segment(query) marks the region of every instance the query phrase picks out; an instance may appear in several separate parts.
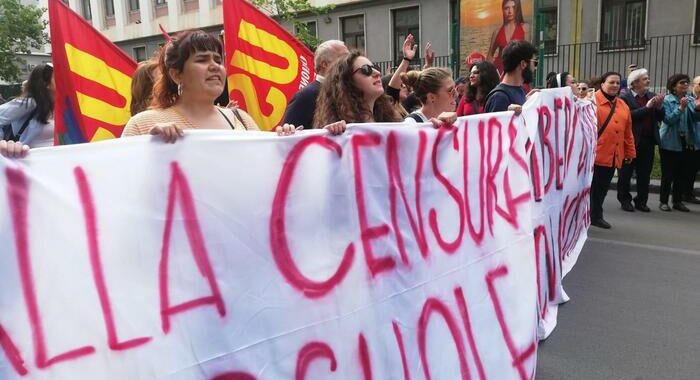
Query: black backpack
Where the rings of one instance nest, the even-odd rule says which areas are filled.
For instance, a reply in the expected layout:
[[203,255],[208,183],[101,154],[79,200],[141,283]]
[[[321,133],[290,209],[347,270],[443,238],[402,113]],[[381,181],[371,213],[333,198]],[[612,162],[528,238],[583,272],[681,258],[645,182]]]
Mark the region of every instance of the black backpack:
[[8,141],[12,141],[17,142],[26,129],[29,123],[34,117],[36,113],[36,109],[34,109],[25,120],[19,130],[17,134],[14,134],[11,124],[5,125],[2,126],[3,140]]

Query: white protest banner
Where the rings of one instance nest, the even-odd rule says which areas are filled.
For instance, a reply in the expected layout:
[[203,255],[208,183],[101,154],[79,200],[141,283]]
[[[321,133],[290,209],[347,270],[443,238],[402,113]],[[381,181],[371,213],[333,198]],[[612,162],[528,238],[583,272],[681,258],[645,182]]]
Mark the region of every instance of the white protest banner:
[[532,137],[529,147],[533,201],[533,221],[536,259],[540,269],[537,283],[540,321],[538,332],[538,339],[546,339],[556,326],[558,305],[569,300],[562,286],[562,278],[573,268],[587,237],[587,230],[590,224],[589,211],[589,198],[596,142],[596,122],[595,107],[591,102],[574,98],[570,87],[540,91],[529,99],[524,108],[523,114],[528,129]]
[[535,260],[531,190],[526,150],[527,134],[520,118],[501,113],[459,120],[458,127],[434,129],[394,125],[356,125],[337,138],[318,130],[284,138],[261,132],[192,131],[173,146],[147,136],[34,151],[25,160],[0,160],[0,242],[0,379],[247,379],[454,379],[528,379],[534,377],[537,337],[537,264]]

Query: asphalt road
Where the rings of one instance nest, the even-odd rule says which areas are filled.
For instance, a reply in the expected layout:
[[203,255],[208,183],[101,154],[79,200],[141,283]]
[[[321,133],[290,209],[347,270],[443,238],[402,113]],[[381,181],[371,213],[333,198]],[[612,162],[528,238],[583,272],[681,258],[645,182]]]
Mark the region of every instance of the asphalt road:
[[605,380],[700,379],[700,205],[688,205],[692,213],[658,211],[658,195],[652,193],[650,203],[651,213],[621,211],[615,192],[610,191],[604,208],[605,218],[614,226],[609,231],[591,227],[588,240],[575,267],[564,280],[564,287],[571,298],[569,302],[559,308],[558,325],[550,337],[539,345],[536,380],[568,379]]

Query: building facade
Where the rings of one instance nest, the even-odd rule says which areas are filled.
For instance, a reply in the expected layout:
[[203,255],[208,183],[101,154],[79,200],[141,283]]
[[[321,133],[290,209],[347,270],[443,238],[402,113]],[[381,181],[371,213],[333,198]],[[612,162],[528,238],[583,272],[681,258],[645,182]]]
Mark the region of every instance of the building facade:
[[[700,63],[696,67],[700,42],[700,0],[539,0],[540,7],[534,11],[536,20],[541,20],[543,28],[541,47],[545,54],[541,66],[543,71],[570,71],[578,78],[585,79],[611,70],[622,71],[631,63],[649,68],[657,85],[673,72],[700,73]],[[460,16],[465,14],[476,0],[310,0],[314,6],[334,5],[330,13],[319,15],[300,15],[299,19],[321,40],[340,39],[350,46],[364,51],[367,56],[386,71],[401,60],[401,45],[406,35],[412,33],[421,46],[418,57],[422,58],[424,44],[430,41],[437,57],[437,65],[450,67],[459,72],[465,73],[464,60],[466,53],[460,50]],[[164,42],[158,25],[171,32],[197,27],[217,34],[223,27],[222,0],[67,0],[69,5],[136,60],[144,60],[153,55]],[[524,6],[534,7],[534,0],[523,0]],[[483,2],[500,4],[502,0],[479,0]],[[291,23],[282,23],[293,32]],[[37,1],[44,6],[47,0],[24,0]]]

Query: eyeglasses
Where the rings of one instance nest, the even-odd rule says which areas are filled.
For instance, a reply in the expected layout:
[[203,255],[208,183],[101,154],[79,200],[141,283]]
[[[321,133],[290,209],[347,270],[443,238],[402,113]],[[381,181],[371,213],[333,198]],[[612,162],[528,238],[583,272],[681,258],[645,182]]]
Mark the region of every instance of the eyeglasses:
[[373,74],[376,69],[377,72],[381,72],[379,68],[378,67],[371,64],[365,64],[353,71],[353,75],[358,72],[359,72],[364,75],[369,77]]

